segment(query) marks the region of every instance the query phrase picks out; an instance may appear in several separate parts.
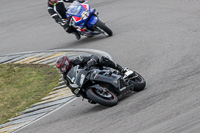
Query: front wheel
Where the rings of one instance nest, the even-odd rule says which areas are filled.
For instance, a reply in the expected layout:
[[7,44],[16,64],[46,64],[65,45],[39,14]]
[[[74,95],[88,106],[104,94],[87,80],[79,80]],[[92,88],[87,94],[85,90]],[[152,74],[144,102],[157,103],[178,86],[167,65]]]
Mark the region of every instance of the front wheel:
[[132,91],[138,92],[144,90],[144,89],[146,85],[146,81],[145,80],[139,73],[135,72],[134,71],[135,75],[134,78],[130,80],[130,84],[133,84],[134,86],[134,90]]
[[113,33],[110,28],[107,27],[104,23],[99,20],[98,20],[95,25],[98,30],[107,36],[112,36]]
[[104,88],[101,90],[96,88],[90,87],[86,92],[87,97],[93,101],[102,105],[107,106],[113,106],[117,104],[118,103],[118,99],[116,95],[105,88]]

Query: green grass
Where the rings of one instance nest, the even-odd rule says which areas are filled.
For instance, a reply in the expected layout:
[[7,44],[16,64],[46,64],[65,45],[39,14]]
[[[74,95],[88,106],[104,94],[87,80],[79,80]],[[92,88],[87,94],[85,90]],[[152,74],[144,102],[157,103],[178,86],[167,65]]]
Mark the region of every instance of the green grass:
[[38,65],[16,64],[0,64],[0,124],[2,124],[8,121],[8,119],[17,116],[18,113],[24,110],[29,107],[33,104],[38,102],[50,92],[58,85],[58,80],[60,76],[59,72],[53,67],[46,65]]

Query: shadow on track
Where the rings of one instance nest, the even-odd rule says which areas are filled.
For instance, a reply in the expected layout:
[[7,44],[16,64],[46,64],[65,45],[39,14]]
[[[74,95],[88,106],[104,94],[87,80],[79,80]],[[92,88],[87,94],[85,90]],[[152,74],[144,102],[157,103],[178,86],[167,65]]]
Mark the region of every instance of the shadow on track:
[[74,40],[70,42],[67,42],[67,44],[66,48],[70,48],[74,46],[75,45],[82,45],[96,42],[106,39],[108,39],[108,37],[106,37],[102,35],[103,36],[99,36],[87,37],[83,37],[79,40],[76,40],[74,37]]

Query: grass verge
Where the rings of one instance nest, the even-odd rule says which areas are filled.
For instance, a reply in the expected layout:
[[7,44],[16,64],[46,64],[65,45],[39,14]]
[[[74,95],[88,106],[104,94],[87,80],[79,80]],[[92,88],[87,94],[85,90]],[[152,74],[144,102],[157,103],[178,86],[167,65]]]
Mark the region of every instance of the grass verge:
[[0,64],[0,124],[6,123],[8,119],[17,116],[18,113],[25,110],[25,109],[30,107],[33,104],[38,102],[50,92],[58,85],[59,73],[55,68],[47,65],[43,65],[23,64]]

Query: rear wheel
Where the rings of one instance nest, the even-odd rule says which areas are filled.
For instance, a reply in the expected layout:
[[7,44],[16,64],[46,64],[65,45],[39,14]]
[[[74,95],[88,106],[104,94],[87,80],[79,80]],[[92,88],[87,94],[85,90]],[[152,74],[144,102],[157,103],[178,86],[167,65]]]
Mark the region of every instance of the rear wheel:
[[102,90],[95,88],[89,88],[86,92],[87,97],[91,99],[93,101],[105,106],[113,106],[117,104],[118,103],[118,99],[116,95],[108,90],[108,89],[103,87]]
[[95,25],[98,30],[107,36],[112,36],[113,33],[110,28],[107,27],[104,23],[99,20],[98,20]]
[[144,90],[144,89],[146,85],[146,81],[145,80],[139,73],[135,72],[135,74],[134,78],[130,80],[130,84],[133,84],[134,86],[134,90],[132,91],[138,92]]

